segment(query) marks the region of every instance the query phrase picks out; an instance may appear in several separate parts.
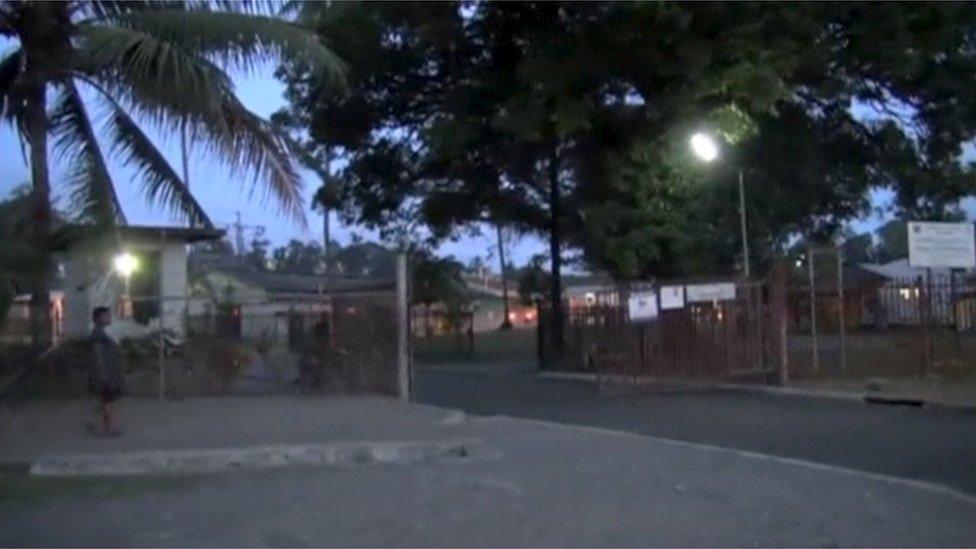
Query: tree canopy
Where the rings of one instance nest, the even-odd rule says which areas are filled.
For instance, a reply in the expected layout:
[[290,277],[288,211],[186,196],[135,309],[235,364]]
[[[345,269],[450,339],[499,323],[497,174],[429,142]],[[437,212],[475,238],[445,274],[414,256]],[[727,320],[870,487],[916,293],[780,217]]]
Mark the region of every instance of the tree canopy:
[[[746,177],[752,260],[760,268],[798,235],[827,235],[869,208],[868,189],[890,187],[903,214],[922,217],[935,216],[974,187],[973,171],[961,163],[962,145],[976,136],[976,5],[957,3],[805,3],[454,2],[325,4],[314,9],[317,29],[350,65],[350,95],[338,98],[314,82],[300,63],[283,66],[279,74],[288,86],[289,118],[305,129],[310,147],[334,147],[348,159],[339,193],[347,219],[380,226],[407,204],[436,237],[445,237],[467,224],[490,220],[548,236],[554,343],[561,343],[561,269],[565,250],[579,250],[586,265],[624,279],[695,274],[735,274],[740,263],[735,193],[737,173]],[[688,136],[704,130],[723,139],[722,159],[711,166],[700,165],[688,154]]]
[[[792,234],[829,232],[868,208],[867,189],[882,186],[895,189],[898,208],[909,215],[929,217],[972,189],[972,172],[959,161],[962,144],[973,137],[974,8],[966,4],[855,4],[538,3],[344,4],[320,8],[319,28],[340,55],[351,61],[349,97],[324,94],[296,64],[282,69],[295,118],[303,121],[313,143],[341,148],[351,162],[342,175],[347,214],[364,223],[382,223],[386,214],[407,201],[419,201],[423,220],[439,235],[476,220],[498,219],[547,234],[553,229],[550,163],[555,156],[560,225],[569,245],[582,249],[589,264],[626,277],[727,268],[735,262],[735,173],[742,168],[748,183],[750,231],[758,257],[781,248]],[[686,154],[686,137],[694,129],[712,130],[729,141],[719,165],[698,167]],[[681,257],[705,258],[701,265]]]

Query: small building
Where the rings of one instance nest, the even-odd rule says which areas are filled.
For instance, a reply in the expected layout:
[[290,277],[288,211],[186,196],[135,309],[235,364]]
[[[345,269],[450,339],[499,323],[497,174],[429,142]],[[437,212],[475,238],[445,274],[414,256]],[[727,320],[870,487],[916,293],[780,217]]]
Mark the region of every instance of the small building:
[[[184,333],[188,290],[187,267],[187,248],[189,244],[222,238],[225,231],[211,228],[191,228],[156,226],[124,226],[94,235],[78,227],[68,227],[60,243],[61,261],[64,269],[63,290],[64,301],[63,334],[67,337],[82,337],[91,331],[91,311],[98,306],[111,307],[115,317],[110,330],[115,337],[139,336],[159,329],[161,319],[165,329],[180,335]],[[115,267],[122,254],[129,258],[131,273],[126,277]]]
[[927,315],[931,322],[946,325],[954,324],[954,302],[959,300],[965,292],[972,289],[964,273],[956,272],[943,268],[934,268],[930,269],[911,267],[906,257],[882,264],[865,263],[860,265],[862,269],[874,273],[884,280],[877,290],[877,314],[882,324],[901,325],[918,325]]
[[[333,302],[339,303],[343,298],[353,297],[376,296],[382,301],[392,304],[395,291],[395,282],[390,280],[335,277],[328,279],[321,275],[287,274],[218,267],[201,269],[191,275],[192,298],[187,315],[191,322],[206,322],[215,315],[215,307],[228,307],[232,309],[236,335],[241,338],[281,340],[295,332],[295,319],[310,319],[329,312]],[[302,330],[311,328],[303,323]]]

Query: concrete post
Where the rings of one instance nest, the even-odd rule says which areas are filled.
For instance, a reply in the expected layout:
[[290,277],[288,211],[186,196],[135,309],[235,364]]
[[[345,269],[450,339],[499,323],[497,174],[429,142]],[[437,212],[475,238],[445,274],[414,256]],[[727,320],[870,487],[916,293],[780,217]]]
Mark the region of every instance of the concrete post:
[[816,285],[814,259],[815,249],[810,247],[808,253],[808,263],[810,307],[811,316],[810,321],[812,344],[812,366],[814,374],[819,374],[819,358],[818,339],[816,311]]
[[398,393],[402,401],[410,401],[410,364],[409,341],[410,328],[409,322],[408,258],[406,252],[400,252],[397,256],[396,263],[397,347]]
[[157,297],[159,321],[159,327],[157,340],[158,352],[158,366],[159,370],[158,385],[158,397],[160,400],[164,399],[166,391],[165,350],[165,345],[164,332],[165,324],[164,320],[165,316],[164,311],[165,305],[163,295],[164,290],[163,281],[163,270],[162,266],[164,258],[163,251],[165,247],[165,231],[160,231],[159,238],[159,251],[158,255],[159,267],[157,270],[157,289],[158,297]]
[[842,372],[846,373],[847,369],[846,329],[846,318],[845,314],[846,310],[845,296],[843,276],[843,257],[842,250],[838,247],[836,250],[837,276],[838,281],[839,307],[840,364]]
[[771,317],[773,328],[773,339],[775,343],[777,355],[778,380],[780,385],[787,385],[789,381],[789,374],[788,361],[789,357],[788,326],[788,301],[789,265],[784,262],[779,262],[773,268],[772,285],[770,289],[770,301]]

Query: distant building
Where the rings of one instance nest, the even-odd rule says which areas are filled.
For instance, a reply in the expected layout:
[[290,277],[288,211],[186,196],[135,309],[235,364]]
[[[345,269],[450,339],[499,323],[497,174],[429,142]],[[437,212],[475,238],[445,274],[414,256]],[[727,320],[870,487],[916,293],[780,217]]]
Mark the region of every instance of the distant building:
[[[956,304],[963,296],[971,293],[972,286],[966,273],[958,272],[954,275],[950,269],[940,268],[925,269],[910,266],[906,257],[882,264],[864,263],[858,267],[882,277],[883,281],[877,291],[877,312],[883,324],[904,325],[912,325],[920,323],[925,316],[924,304],[930,303],[932,321],[942,324],[953,324]],[[923,299],[926,293],[930,295],[928,303]]]
[[[321,275],[306,275],[251,271],[238,268],[206,268],[192,273],[192,298],[188,315],[192,322],[204,322],[218,314],[216,307],[232,307],[237,335],[246,339],[265,338],[282,339],[294,332],[296,318],[310,319],[328,313],[334,300],[339,307],[344,298],[374,295],[387,297],[379,300],[387,304],[392,303],[392,295],[396,290],[393,280],[334,277],[329,279]],[[302,330],[310,328],[303,323]]]
[[[153,226],[123,226],[95,237],[80,231],[67,231],[68,236],[60,244],[61,259],[64,269],[64,300],[63,333],[66,337],[82,337],[89,333],[91,326],[91,311],[98,306],[111,307],[115,316],[111,331],[117,337],[135,336],[158,330],[161,318],[165,328],[179,334],[183,334],[188,292],[187,265],[187,246],[192,243],[222,238],[224,231],[215,229]],[[114,269],[114,260],[121,252],[135,257],[135,268],[127,281]]]

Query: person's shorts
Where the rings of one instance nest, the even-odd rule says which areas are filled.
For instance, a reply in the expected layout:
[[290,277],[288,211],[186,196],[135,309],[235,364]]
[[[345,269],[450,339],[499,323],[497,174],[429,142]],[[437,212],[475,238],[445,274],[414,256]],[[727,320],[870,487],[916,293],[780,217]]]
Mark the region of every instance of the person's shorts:
[[92,384],[88,387],[91,393],[103,402],[108,403],[116,401],[121,397],[122,393],[121,387],[108,384]]

